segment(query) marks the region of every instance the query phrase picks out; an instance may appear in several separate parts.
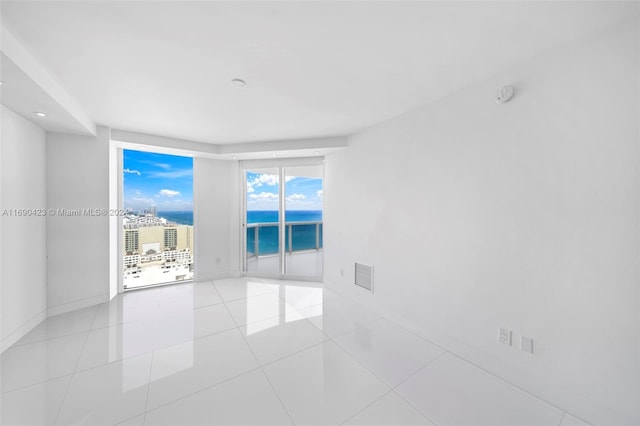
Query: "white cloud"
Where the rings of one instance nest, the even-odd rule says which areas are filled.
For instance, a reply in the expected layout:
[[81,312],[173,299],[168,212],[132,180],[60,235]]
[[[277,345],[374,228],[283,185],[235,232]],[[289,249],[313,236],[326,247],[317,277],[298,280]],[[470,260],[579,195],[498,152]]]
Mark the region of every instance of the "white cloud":
[[316,194],[318,198],[323,198],[323,190],[318,190]]
[[279,176],[275,175],[271,175],[263,174],[258,176],[254,179],[254,183],[258,186],[262,186],[262,184],[265,184],[269,186],[274,186],[278,184],[279,180]]
[[148,173],[148,178],[177,178],[188,177],[193,176],[193,169],[182,169],[180,170],[161,172],[152,172]]
[[[247,181],[247,188],[252,188],[254,187],[259,188],[264,185],[271,186],[276,186],[280,180],[280,177],[277,175],[270,175],[264,174],[262,175],[258,175],[251,181]],[[287,176],[286,180],[287,182],[290,180]],[[251,192],[253,191],[248,191]]]
[[171,169],[171,165],[164,163],[154,163],[155,165],[156,166],[165,170],[169,170]]
[[[247,181],[247,192],[251,193],[255,191],[255,188],[259,188],[264,185],[269,186],[275,186],[279,184],[279,175],[262,174],[258,174],[252,181]],[[289,182],[297,178],[293,176],[286,176],[284,181]]]
[[192,204],[189,201],[177,199],[177,200],[172,199],[168,199],[164,198],[166,199],[162,199],[158,206],[158,208],[165,210],[188,210],[192,208]]
[[144,205],[152,205],[154,204],[154,200],[152,198],[138,197],[132,197],[130,200],[134,202],[146,204]]
[[172,197],[180,195],[180,192],[178,191],[171,190],[167,189],[163,189],[159,191],[158,195],[164,197]]
[[278,194],[266,192],[262,192],[259,194],[250,194],[249,197],[253,199],[260,199],[277,200],[278,198]]
[[255,177],[252,181],[247,181],[247,193],[251,193],[254,192],[256,187],[258,188],[264,185],[270,186],[274,186],[278,184],[279,180],[279,175],[260,174]]
[[123,170],[124,173],[133,174],[135,174],[139,176],[141,175],[140,171],[136,170],[134,170],[126,168],[126,169]]
[[147,209],[151,206],[155,204],[155,201],[151,198],[146,198],[143,196],[135,196],[133,197],[124,199],[124,207],[136,211]]
[[303,194],[296,193],[287,197],[287,201],[291,202],[296,201],[302,200],[306,199],[306,196]]
[[252,210],[270,210],[277,209],[279,197],[277,193],[268,192],[262,191],[264,192],[249,194],[247,204]]

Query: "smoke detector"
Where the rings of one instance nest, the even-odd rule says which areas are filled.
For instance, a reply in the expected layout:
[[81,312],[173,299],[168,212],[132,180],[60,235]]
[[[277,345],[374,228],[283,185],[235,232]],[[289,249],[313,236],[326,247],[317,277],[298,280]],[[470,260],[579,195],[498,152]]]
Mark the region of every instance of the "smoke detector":
[[495,101],[496,103],[500,104],[505,103],[510,100],[513,96],[514,94],[514,90],[513,86],[504,86],[500,88],[499,89],[496,96]]

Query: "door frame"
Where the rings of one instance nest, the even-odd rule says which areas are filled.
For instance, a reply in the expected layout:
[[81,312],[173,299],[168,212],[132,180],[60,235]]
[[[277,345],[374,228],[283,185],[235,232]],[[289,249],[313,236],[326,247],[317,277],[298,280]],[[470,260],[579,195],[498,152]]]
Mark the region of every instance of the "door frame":
[[[194,178],[193,185],[193,225],[194,231],[193,254],[193,278],[185,281],[173,281],[137,287],[125,288],[123,276],[124,259],[122,255],[124,238],[123,219],[121,215],[110,215],[109,219],[110,245],[110,279],[109,298],[111,299],[117,294],[155,287],[192,282],[197,282],[197,265],[195,254],[197,250],[196,223],[196,183]],[[123,154],[124,150],[128,150],[186,157],[194,159],[194,169],[197,155],[192,151],[182,149],[123,141],[115,138],[110,138],[109,145],[109,208],[113,211],[124,211],[124,191]]]
[[[324,246],[323,244],[322,270],[320,276],[304,276],[288,274],[286,270],[286,227],[285,223],[286,205],[286,189],[285,180],[287,167],[308,166],[321,166],[324,193],[324,156],[313,157],[257,160],[239,160],[239,170],[241,187],[240,226],[240,260],[241,276],[270,278],[303,281],[322,282],[324,274]],[[279,244],[278,248],[279,268],[278,273],[274,274],[247,271],[247,225],[246,221],[247,215],[247,185],[246,172],[251,169],[263,169],[265,168],[278,168],[279,184],[278,192],[279,196]],[[324,227],[324,201],[323,203],[323,229]]]

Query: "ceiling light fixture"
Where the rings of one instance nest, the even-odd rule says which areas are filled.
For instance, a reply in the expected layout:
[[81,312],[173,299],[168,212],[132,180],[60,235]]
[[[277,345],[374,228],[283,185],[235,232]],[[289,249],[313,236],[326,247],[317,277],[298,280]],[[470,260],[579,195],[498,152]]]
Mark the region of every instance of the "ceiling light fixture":
[[39,117],[46,117],[47,115],[46,113],[42,112],[35,111],[34,113],[33,111],[33,114]]
[[242,87],[246,86],[247,82],[241,79],[234,79],[230,81],[234,86],[238,87]]
[[317,151],[314,152],[315,155],[319,155],[319,152]]
[[237,159],[237,156],[232,156],[232,159]]
[[275,153],[271,155],[274,157],[277,157],[277,154]]
[[0,79],[0,86],[4,85],[5,84],[3,80],[2,82]]

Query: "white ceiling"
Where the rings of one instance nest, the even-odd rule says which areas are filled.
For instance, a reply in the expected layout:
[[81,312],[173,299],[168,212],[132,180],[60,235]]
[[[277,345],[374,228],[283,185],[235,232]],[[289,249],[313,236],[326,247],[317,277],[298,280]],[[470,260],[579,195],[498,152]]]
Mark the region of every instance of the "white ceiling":
[[[21,114],[34,123],[47,131],[56,132],[87,133],[87,129],[80,124],[55,98],[40,86],[25,72],[3,53],[0,53],[0,73],[3,84],[1,88],[2,103],[17,113]],[[34,112],[46,112],[47,117],[37,117]]]
[[[330,1],[195,1],[4,1],[0,3],[3,25],[60,83],[96,124],[132,131],[218,144],[317,137],[348,134],[420,106],[533,57],[637,14],[637,5],[632,2],[580,2]],[[234,87],[229,80],[240,77],[248,82],[247,87]]]

